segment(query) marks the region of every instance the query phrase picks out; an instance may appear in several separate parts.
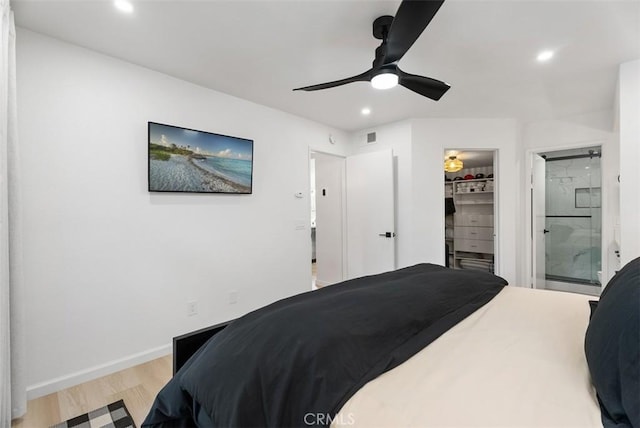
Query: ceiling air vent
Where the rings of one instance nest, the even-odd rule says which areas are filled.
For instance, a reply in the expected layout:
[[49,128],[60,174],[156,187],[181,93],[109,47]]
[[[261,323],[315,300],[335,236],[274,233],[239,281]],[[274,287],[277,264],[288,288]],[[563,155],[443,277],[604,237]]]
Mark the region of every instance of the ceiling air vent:
[[375,143],[376,141],[376,132],[372,132],[367,134],[367,144]]

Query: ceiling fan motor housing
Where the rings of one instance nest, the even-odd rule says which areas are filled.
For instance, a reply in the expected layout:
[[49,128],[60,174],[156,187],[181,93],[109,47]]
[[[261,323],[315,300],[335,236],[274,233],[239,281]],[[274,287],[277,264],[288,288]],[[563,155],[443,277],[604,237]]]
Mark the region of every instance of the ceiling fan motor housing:
[[393,21],[394,17],[389,15],[385,15],[377,18],[373,23],[373,36],[377,39],[384,40],[388,34],[390,28]]

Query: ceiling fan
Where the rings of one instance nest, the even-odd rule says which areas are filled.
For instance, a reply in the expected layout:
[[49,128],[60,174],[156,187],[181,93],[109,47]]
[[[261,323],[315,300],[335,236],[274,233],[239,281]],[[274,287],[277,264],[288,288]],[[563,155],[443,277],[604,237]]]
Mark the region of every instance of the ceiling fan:
[[399,7],[395,17],[387,15],[377,18],[373,23],[373,36],[383,42],[377,49],[372,68],[359,75],[335,81],[298,88],[293,90],[313,91],[331,88],[354,82],[365,81],[370,81],[373,87],[379,89],[388,89],[398,84],[419,94],[434,100],[439,100],[450,87],[447,83],[431,78],[406,73],[399,68],[397,64],[425,29],[445,0],[403,0]]

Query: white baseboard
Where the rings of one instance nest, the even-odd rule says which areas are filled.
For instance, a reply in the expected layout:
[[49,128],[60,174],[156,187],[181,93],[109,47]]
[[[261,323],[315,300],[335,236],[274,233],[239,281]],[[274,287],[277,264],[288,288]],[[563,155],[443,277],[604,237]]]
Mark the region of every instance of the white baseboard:
[[29,400],[46,395],[116,372],[172,353],[172,344],[168,344],[162,346],[138,353],[73,373],[33,385],[27,387],[27,399]]

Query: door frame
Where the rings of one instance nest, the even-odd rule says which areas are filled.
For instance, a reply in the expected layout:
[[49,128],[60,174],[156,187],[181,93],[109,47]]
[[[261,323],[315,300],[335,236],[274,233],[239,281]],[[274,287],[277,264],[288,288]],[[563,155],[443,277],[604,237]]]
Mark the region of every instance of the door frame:
[[[343,282],[347,277],[347,244],[346,235],[347,231],[346,220],[346,174],[342,174],[341,188],[342,210],[341,216],[342,230],[341,238],[342,244],[342,261],[343,259],[341,276]],[[311,177],[309,168],[312,156],[312,153],[316,153],[341,159],[343,164],[343,170],[346,170],[346,156],[334,153],[321,149],[317,149],[312,146],[308,146],[307,169],[307,187],[310,193]],[[311,201],[307,204],[308,212],[308,218],[311,219]],[[311,234],[309,234],[310,252],[311,257]],[[317,208],[317,191],[316,193],[316,210]],[[316,242],[318,238],[316,228]]]
[[[602,151],[601,156],[603,160],[608,157],[607,150],[607,143],[605,139],[600,139],[596,140],[591,140],[581,141],[569,144],[527,149],[525,157],[525,183],[526,195],[524,203],[525,205],[525,228],[526,232],[524,253],[525,261],[525,279],[528,288],[533,288],[533,280],[535,273],[535,269],[532,264],[533,238],[531,231],[533,227],[531,196],[533,165],[533,155],[548,152],[577,149],[593,146],[600,146]],[[604,247],[610,242],[609,229],[605,225],[613,224],[610,214],[609,193],[609,189],[605,182],[605,178],[608,174],[609,170],[605,162],[601,161],[601,178],[602,218],[601,233],[601,264],[603,283],[600,288],[602,290],[606,284],[608,278],[609,266],[607,254]]]
[[[477,152],[481,151],[488,152],[493,152],[493,165],[494,183],[493,206],[494,224],[493,222],[494,237],[493,241],[494,247],[494,272],[497,276],[502,274],[502,263],[500,241],[500,201],[499,183],[501,179],[499,164],[499,155],[500,149],[495,147],[473,147],[451,146],[448,145],[443,148],[443,156],[449,151],[470,152]],[[444,210],[442,216],[441,230],[442,242],[444,243],[446,239],[446,231]],[[444,253],[444,248],[442,249],[445,258],[442,259],[444,264],[444,259],[449,256]],[[442,194],[444,197],[444,184],[442,187]]]
[[[532,153],[530,159],[531,173],[529,183],[527,190],[529,196],[527,199],[531,205],[530,215],[531,217],[531,224],[528,229],[530,233],[528,235],[531,239],[531,258],[530,262],[532,267],[529,287],[533,289],[546,289],[546,280],[544,276],[546,273],[546,259],[545,255],[546,244],[546,236],[544,232],[546,228],[546,159],[542,157],[539,153]],[[535,163],[540,163],[541,159],[544,163],[543,180],[545,180],[544,189],[544,194],[540,195],[536,190],[536,177],[534,177],[535,167]],[[537,208],[541,202],[536,199],[540,197],[544,198],[543,202],[544,208],[544,227],[542,225],[544,242],[542,244],[538,242],[539,236],[540,226],[536,221],[536,217],[540,215]],[[539,288],[541,280],[538,276],[540,265],[539,255],[543,256],[544,270],[541,274],[544,280],[544,284]],[[536,215],[533,214],[536,209]],[[545,249],[541,248],[541,244]]]

